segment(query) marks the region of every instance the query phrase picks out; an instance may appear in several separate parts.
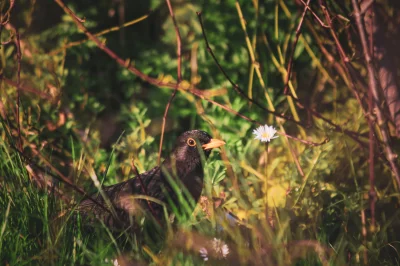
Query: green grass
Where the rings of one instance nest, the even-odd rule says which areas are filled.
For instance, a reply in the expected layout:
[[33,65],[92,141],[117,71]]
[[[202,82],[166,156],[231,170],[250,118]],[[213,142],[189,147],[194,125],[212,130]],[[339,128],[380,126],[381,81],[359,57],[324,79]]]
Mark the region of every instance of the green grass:
[[[202,201],[195,203],[182,197],[178,205],[168,209],[166,226],[162,229],[149,217],[136,216],[137,230],[115,231],[98,221],[89,223],[74,210],[83,196],[59,179],[65,178],[89,193],[99,192],[91,177],[93,172],[101,185],[110,185],[135,177],[132,161],[141,173],[156,166],[163,115],[172,90],[143,81],[104,53],[79,30],[73,22],[55,3],[44,5],[38,1],[27,1],[11,10],[11,22],[21,33],[22,58],[20,75],[21,81],[20,133],[18,133],[15,104],[17,98],[18,62],[14,42],[7,43],[10,30],[2,27],[0,54],[0,73],[4,78],[0,83],[0,265],[111,265],[115,258],[145,265],[400,265],[400,197],[396,183],[383,151],[383,144],[379,130],[374,131],[375,140],[374,188],[377,193],[374,216],[376,224],[372,224],[368,138],[369,128],[361,107],[350,89],[351,84],[330,31],[318,24],[310,14],[306,15],[294,56],[293,74],[289,86],[290,92],[297,95],[301,103],[327,119],[318,118],[283,94],[287,66],[302,8],[290,1],[172,1],[182,38],[183,81],[168,114],[162,156],[166,157],[179,133],[191,129],[201,129],[228,143],[219,151],[213,151],[205,165],[205,181]],[[177,70],[175,30],[164,1],[123,1],[126,21],[138,18],[153,10],[144,21],[99,36],[100,40],[119,56],[153,79],[175,83]],[[359,77],[356,82],[362,96],[367,99],[366,68],[359,54],[358,35],[353,32],[351,1],[326,0],[334,22],[334,30]],[[117,5],[101,0],[96,6],[84,1],[68,1],[68,5],[80,17],[86,19],[85,25],[92,34],[120,24]],[[301,125],[271,115],[236,92],[207,51],[200,24],[195,12],[201,10],[208,41],[219,62],[234,83],[238,84],[244,92],[270,110],[291,117]],[[280,133],[313,143],[328,142],[315,147],[282,135],[267,145],[254,139],[252,132],[258,125],[250,121],[275,126]],[[386,35],[390,37],[398,27],[395,21],[397,10],[378,0],[387,16]],[[214,238],[223,240],[230,249],[225,259],[211,251]],[[311,9],[324,21],[322,10],[317,2],[311,1]],[[400,145],[393,133],[390,146],[398,155]],[[209,261],[204,261],[199,252],[203,247],[209,250]],[[233,225],[225,216],[228,211],[239,218]],[[1,14],[7,9],[8,1],[0,3]],[[191,92],[192,87],[204,94],[200,98]],[[23,154],[16,151],[21,138]],[[80,45],[67,46],[76,41],[82,41]],[[350,137],[346,131],[355,132],[356,137]],[[189,207],[197,203],[193,214]]]
[[[224,264],[229,265],[234,262],[251,263],[257,264],[261,261],[278,265],[342,265],[348,263],[361,263],[364,249],[368,251],[368,263],[395,263],[396,259],[386,255],[393,253],[398,245],[395,239],[399,211],[392,211],[391,204],[384,199],[378,201],[379,216],[377,216],[380,226],[375,233],[365,241],[361,233],[360,207],[369,202],[360,198],[363,194],[356,191],[340,192],[332,184],[318,181],[318,171],[326,171],[325,167],[316,165],[318,161],[332,155],[332,151],[327,152],[328,147],[322,147],[310,157],[309,151],[304,154],[309,163],[308,179],[298,179],[296,186],[292,181],[291,190],[285,197],[280,189],[281,181],[269,176],[268,190],[271,195],[266,209],[262,182],[258,177],[242,168],[240,160],[231,158],[229,163],[238,179],[239,190],[229,189],[234,187],[217,152],[214,152],[206,166],[206,178],[204,194],[208,199],[208,205],[198,206],[193,215],[182,214],[182,207],[176,212],[173,224],[168,225],[167,230],[158,231],[156,226],[145,219],[138,231],[114,232],[98,221],[90,226],[83,224],[80,216],[55,194],[51,193],[51,189],[39,189],[33,184],[31,175],[25,170],[27,165],[20,157],[3,143],[1,147],[1,157],[6,159],[1,164],[2,187],[0,192],[1,222],[0,246],[2,262],[12,265],[80,265],[85,264],[98,265],[116,257],[147,263],[178,265],[203,264],[198,251],[202,246],[209,248],[214,238],[223,239],[229,247],[230,252],[227,258],[221,259],[210,257],[208,263]],[[248,153],[249,157],[256,147],[244,149],[228,142],[226,152],[232,153],[236,159],[239,153]],[[231,211],[244,220],[240,223],[233,226],[225,218],[225,209]],[[216,208],[212,206],[212,197],[223,191],[226,199]],[[275,157],[268,162],[267,169],[274,164]],[[110,160],[110,168],[115,167],[115,160]],[[348,254],[353,254],[349,262],[347,259]],[[255,172],[263,171],[264,166]],[[61,184],[59,188],[67,188]],[[185,206],[185,201],[180,206]]]

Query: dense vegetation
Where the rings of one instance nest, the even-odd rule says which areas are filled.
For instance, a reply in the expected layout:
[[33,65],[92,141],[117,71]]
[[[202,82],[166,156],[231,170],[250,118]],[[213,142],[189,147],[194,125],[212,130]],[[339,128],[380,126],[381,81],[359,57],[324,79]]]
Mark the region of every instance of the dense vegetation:
[[[400,264],[399,180],[398,167],[400,113],[393,106],[400,105],[400,99],[387,92],[396,92],[400,80],[399,55],[400,4],[393,0],[363,1],[359,10],[357,1],[282,1],[208,1],[171,0],[173,18],[166,2],[159,0],[115,1],[3,0],[0,4],[1,16],[0,23],[0,118],[0,265],[36,265],[113,264],[116,257],[120,265],[187,265],[198,264],[233,265],[241,264],[266,265],[396,265]],[[163,228],[144,219],[139,232],[115,231],[100,223],[89,230],[74,209],[87,193],[97,192],[100,187],[94,184],[111,185],[135,176],[136,168],[141,173],[157,165],[160,141],[163,135],[161,159],[170,151],[177,136],[188,129],[202,129],[228,143],[218,151],[213,151],[205,166],[205,185],[201,200],[191,216],[175,209],[175,218]],[[254,139],[253,130],[266,123],[278,129],[279,137],[265,143]],[[208,248],[207,261],[203,248]],[[218,244],[219,250],[210,250]]]

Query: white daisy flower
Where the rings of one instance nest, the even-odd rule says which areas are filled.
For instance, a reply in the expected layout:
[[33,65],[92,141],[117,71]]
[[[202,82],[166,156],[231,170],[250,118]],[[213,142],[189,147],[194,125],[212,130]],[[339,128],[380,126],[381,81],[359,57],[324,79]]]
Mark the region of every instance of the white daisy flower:
[[199,249],[200,255],[203,259],[204,261],[208,261],[208,253],[207,249],[203,247],[202,249],[201,247],[200,251]]
[[214,239],[212,242],[212,246],[215,252],[220,255],[224,258],[229,254],[229,248],[227,244],[223,241],[219,239],[215,238]]
[[273,126],[263,125],[265,126],[261,126],[256,129],[253,130],[253,134],[255,135],[255,139],[257,139],[263,142],[269,142],[273,139],[280,137],[275,135],[277,131]]

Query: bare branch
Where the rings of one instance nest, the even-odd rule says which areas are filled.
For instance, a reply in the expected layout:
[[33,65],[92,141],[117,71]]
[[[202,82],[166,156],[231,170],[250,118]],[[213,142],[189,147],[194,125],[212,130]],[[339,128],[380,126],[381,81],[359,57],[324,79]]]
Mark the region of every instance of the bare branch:
[[20,84],[21,82],[20,78],[21,68],[21,58],[22,58],[20,42],[20,36],[18,32],[18,30],[16,30],[16,38],[15,42],[17,49],[17,93],[16,112],[17,129],[18,135],[18,141],[19,149],[22,153],[23,152],[23,148],[21,136],[20,109],[21,100],[20,99]]
[[358,5],[357,0],[352,0],[352,3],[356,20],[357,27],[359,32],[365,60],[367,65],[369,84],[374,103],[376,107],[374,109],[377,117],[380,130],[384,143],[385,154],[388,161],[391,167],[393,173],[397,181],[398,189],[400,189],[400,173],[398,169],[396,160],[397,156],[392,150],[390,144],[390,140],[382,112],[379,106],[379,102],[378,87],[377,82],[375,78],[375,73],[373,65],[372,59],[369,53],[368,46],[364,25],[361,17],[360,10]]
[[375,1],[376,0],[364,0],[363,2],[362,0],[360,14],[362,15],[366,13],[367,11]]
[[287,67],[287,71],[284,88],[284,94],[287,95],[288,93],[288,85],[290,78],[292,70],[294,53],[300,36],[301,30],[305,16],[307,12],[310,1],[311,0],[307,0],[307,2],[305,5],[303,12],[296,30],[295,38],[292,47],[291,54],[289,58],[288,66]]
[[158,163],[160,165],[162,147],[165,129],[165,126],[168,113],[171,104],[176,94],[179,87],[180,83],[182,80],[181,66],[182,62],[181,55],[181,38],[179,30],[173,10],[171,5],[170,0],[166,0],[169,10],[171,18],[172,18],[175,30],[177,42],[177,82],[174,90],[166,106],[166,108],[163,117],[163,121],[162,125],[160,142],[159,146]]
[[302,4],[309,10],[314,17],[319,23],[322,27],[327,28],[329,28],[329,26],[324,23],[323,22],[314,11],[310,8],[308,4],[307,4],[302,0],[301,0]]

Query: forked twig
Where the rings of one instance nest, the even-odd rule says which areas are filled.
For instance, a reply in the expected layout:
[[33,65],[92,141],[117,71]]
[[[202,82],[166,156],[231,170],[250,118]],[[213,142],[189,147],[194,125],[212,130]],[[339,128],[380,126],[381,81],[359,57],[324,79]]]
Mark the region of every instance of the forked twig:
[[368,119],[367,113],[366,113],[364,109],[362,100],[357,89],[353,79],[348,65],[350,61],[345,52],[333,27],[331,17],[326,5],[325,0],[319,0],[319,3],[326,20],[327,23],[329,27],[329,30],[334,40],[341,59],[346,73],[350,80],[350,85],[351,90],[358,102],[360,106],[365,118]]
[[15,0],[10,0],[10,4],[9,7],[4,16],[3,15],[0,21],[0,28],[1,30],[1,26],[4,25],[8,24],[10,18],[11,10],[13,9],[15,2]]
[[306,7],[314,17],[322,27],[327,28],[329,28],[329,26],[324,23],[323,22],[318,16],[310,7],[308,4],[307,4],[302,0],[301,1],[304,6],[306,6]]
[[307,2],[305,5],[303,12],[296,30],[295,38],[293,43],[291,53],[290,55],[286,73],[287,73],[286,76],[284,88],[284,94],[287,95],[288,93],[288,85],[290,78],[292,70],[294,53],[301,33],[301,28],[303,24],[303,22],[309,6],[310,0],[307,0]]

